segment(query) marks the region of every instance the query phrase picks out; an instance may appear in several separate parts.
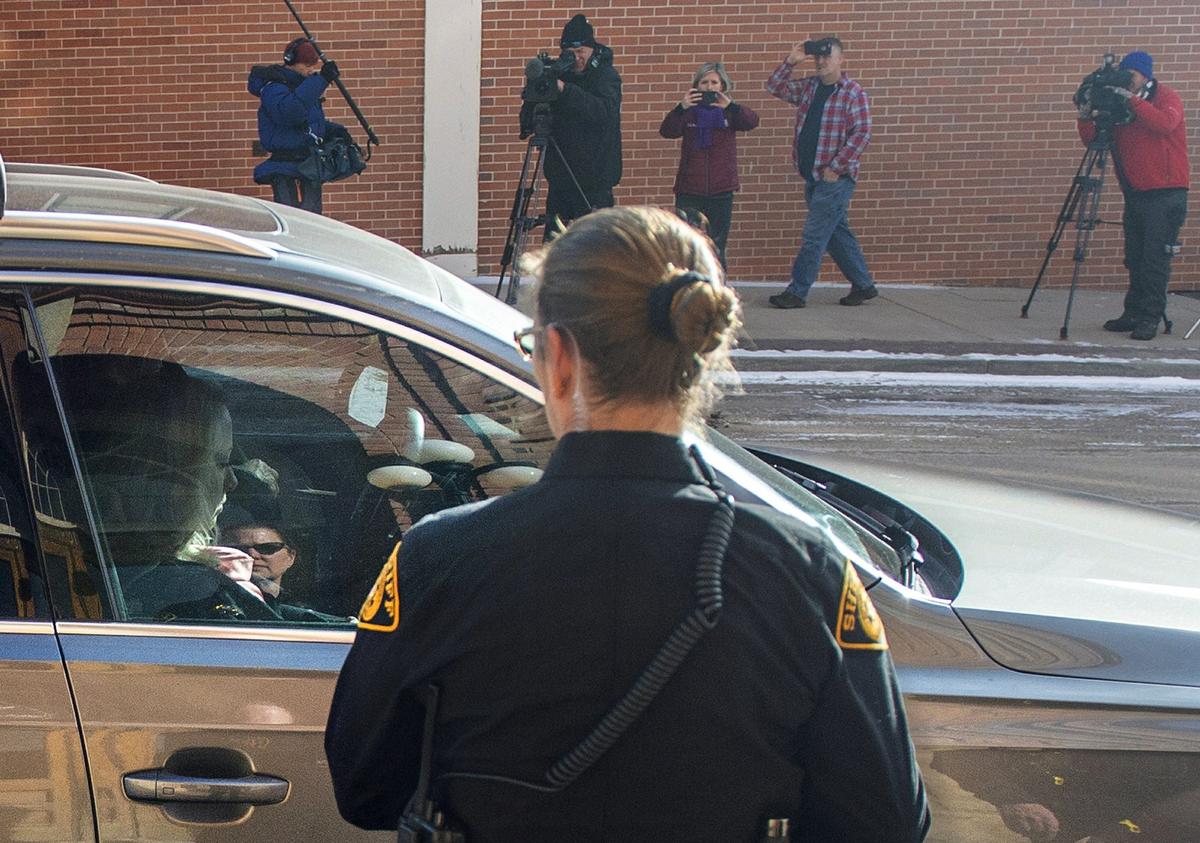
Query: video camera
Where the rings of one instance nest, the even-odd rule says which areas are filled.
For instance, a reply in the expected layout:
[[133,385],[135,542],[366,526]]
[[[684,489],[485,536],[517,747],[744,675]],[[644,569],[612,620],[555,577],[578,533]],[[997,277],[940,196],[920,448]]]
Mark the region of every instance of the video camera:
[[538,104],[554,102],[559,96],[558,82],[575,66],[575,54],[570,50],[565,48],[557,59],[552,59],[548,53],[542,51],[533,59],[526,63],[525,70],[526,83],[521,93],[522,101]]
[[808,40],[804,42],[803,47],[805,55],[820,56],[827,56],[831,54],[833,47],[839,43],[834,37],[827,37],[816,40]]
[[1112,127],[1129,123],[1134,119],[1134,115],[1126,99],[1110,89],[1115,88],[1128,89],[1132,82],[1132,72],[1119,69],[1114,55],[1110,53],[1104,56],[1101,67],[1085,76],[1073,97],[1072,102],[1078,107],[1087,106],[1093,113],[1097,130],[1103,133],[1110,131]]

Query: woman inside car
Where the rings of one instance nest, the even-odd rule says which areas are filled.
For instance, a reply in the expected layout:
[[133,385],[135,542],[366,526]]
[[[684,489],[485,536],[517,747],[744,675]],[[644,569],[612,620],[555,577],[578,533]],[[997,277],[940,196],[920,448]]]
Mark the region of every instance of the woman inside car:
[[504,497],[441,512],[412,527],[388,562],[361,615],[357,638],[340,676],[326,734],[326,748],[341,814],[363,828],[394,829],[417,784],[428,686],[441,692],[431,737],[432,800],[475,841],[752,841],[795,827],[811,840],[910,841],[923,840],[930,820],[883,629],[853,566],[818,531],[763,507],[732,503],[695,447],[739,322],[738,303],[706,238],[672,214],[652,208],[603,209],[576,221],[544,250],[534,267],[536,322],[517,337],[529,352],[557,445],[540,482]]
[[177,363],[114,355],[75,355],[56,358],[53,363],[71,430],[75,432],[80,460],[95,508],[99,530],[129,618],[164,622],[207,620],[278,620],[278,615],[245,582],[249,578],[228,576],[217,570],[206,556],[225,497],[237,485],[229,462],[233,443],[232,420],[218,389],[188,374]]

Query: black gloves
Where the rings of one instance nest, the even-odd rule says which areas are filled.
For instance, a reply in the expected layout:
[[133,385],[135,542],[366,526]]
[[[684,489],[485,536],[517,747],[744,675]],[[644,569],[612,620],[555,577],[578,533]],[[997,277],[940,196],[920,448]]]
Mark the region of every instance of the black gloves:
[[324,62],[319,73],[327,82],[332,83],[340,77],[340,72],[335,62],[331,60]]

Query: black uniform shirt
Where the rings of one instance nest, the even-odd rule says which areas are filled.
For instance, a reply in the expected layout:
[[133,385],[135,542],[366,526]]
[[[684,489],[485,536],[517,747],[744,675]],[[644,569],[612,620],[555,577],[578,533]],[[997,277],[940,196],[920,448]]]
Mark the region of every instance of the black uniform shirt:
[[[341,813],[365,828],[393,829],[417,778],[423,712],[411,694],[432,681],[442,688],[435,743],[435,796],[469,828],[469,841],[757,841],[765,818],[792,817],[793,840],[905,841],[922,839],[929,815],[883,633],[851,567],[815,531],[764,507],[739,505],[724,568],[724,612],[648,709],[603,758],[567,789],[552,795],[513,785],[449,776],[449,772],[499,775],[541,784],[547,767],[577,744],[630,686],[692,604],[697,550],[717,504],[678,439],[649,433],[571,433],[560,441],[539,483],[508,496],[439,513],[410,530],[371,595],[336,689],[325,746]],[[858,638],[838,636],[839,618],[846,610],[863,622]]]

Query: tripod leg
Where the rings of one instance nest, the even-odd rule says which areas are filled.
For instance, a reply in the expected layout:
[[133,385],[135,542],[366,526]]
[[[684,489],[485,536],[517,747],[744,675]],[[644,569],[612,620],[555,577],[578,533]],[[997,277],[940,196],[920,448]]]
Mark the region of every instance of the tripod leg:
[[1107,146],[1097,147],[1093,162],[1097,175],[1091,176],[1092,166],[1088,167],[1088,173],[1081,179],[1081,207],[1076,226],[1076,244],[1073,258],[1075,262],[1063,323],[1060,333],[1060,340],[1068,339],[1069,322],[1080,271],[1086,258],[1091,235],[1099,221],[1099,206],[1103,184],[1108,150]]
[[[498,299],[503,289],[506,275],[519,259],[521,243],[517,239],[528,228],[537,224],[536,219],[529,217],[528,210],[537,187],[543,155],[543,146],[534,143],[535,138],[531,138],[526,150],[519,183],[514,198],[513,206],[510,212],[510,225],[502,255],[500,272],[495,294]],[[512,274],[509,274],[509,293],[506,299],[510,304],[515,300]]]
[[1197,319],[1190,329],[1184,334],[1184,339],[1190,339],[1192,335],[1200,326],[1200,319]]
[[528,233],[528,229],[523,227],[517,234],[515,245],[515,252],[516,256],[510,276],[507,294],[504,299],[505,303],[515,307],[522,278],[521,273],[520,260],[525,250]]
[[524,156],[519,180],[510,211],[509,224],[500,265],[500,271],[495,296],[500,296],[506,272],[513,258],[513,246],[517,226],[522,216],[521,209],[525,203],[527,188],[526,183],[533,147],[531,142],[527,147]]
[[1093,157],[1093,150],[1086,149],[1057,218],[1055,228],[1048,242],[1045,256],[1026,301],[1021,308],[1021,318],[1028,318],[1028,311],[1050,261],[1059,244],[1067,223],[1074,219],[1081,194],[1082,177],[1085,172],[1090,173],[1091,164],[1089,159]]
[[565,170],[570,177],[573,184],[579,194],[583,206],[589,210],[594,210],[586,193],[581,186],[555,139],[551,137],[550,142]]
[[511,306],[516,304],[521,275],[520,263],[524,250],[529,231],[538,225],[538,217],[529,215],[529,207],[535,203],[543,159],[544,151],[539,145],[528,187],[524,193],[513,244],[512,267],[509,277],[508,291],[504,301]]

